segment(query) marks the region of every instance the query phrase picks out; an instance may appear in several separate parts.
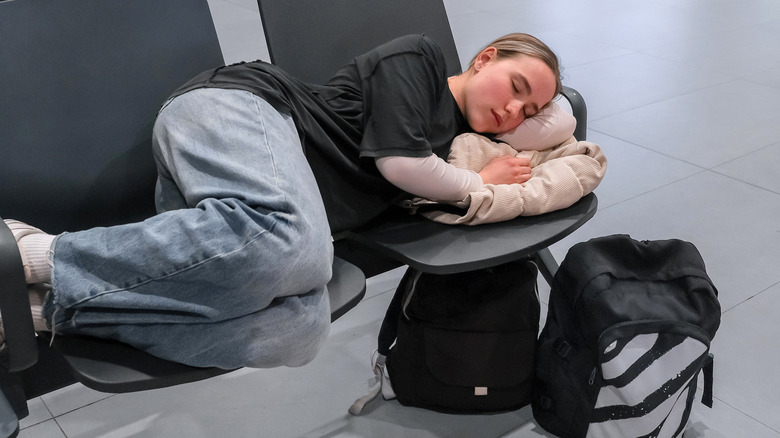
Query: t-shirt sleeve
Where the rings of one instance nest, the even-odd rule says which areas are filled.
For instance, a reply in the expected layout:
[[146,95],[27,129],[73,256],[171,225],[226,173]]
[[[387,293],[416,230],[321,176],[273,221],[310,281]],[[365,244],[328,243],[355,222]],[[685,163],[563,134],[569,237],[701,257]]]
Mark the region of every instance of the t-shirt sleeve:
[[437,47],[424,37],[419,37],[418,47],[387,56],[378,61],[370,72],[365,72],[364,83],[366,122],[364,134],[360,147],[360,156],[376,158],[390,156],[425,157],[432,153],[430,141],[428,139],[431,129],[430,122],[435,119],[435,112],[447,82],[444,59]]

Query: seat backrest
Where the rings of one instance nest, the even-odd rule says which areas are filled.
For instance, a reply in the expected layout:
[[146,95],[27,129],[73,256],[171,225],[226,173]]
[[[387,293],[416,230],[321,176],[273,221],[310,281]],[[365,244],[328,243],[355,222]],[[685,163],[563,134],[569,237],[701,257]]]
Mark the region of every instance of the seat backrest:
[[153,196],[156,172],[151,150],[151,129],[160,105],[176,88],[201,71],[224,63],[207,0],[74,0],[66,2],[43,0],[14,0],[0,3],[0,103],[0,215],[30,222],[50,232],[81,229],[144,219],[154,213]]
[[271,61],[299,79],[314,83],[324,83],[343,65],[349,62],[352,58],[396,37],[408,34],[427,34],[443,49],[450,76],[461,72],[460,63],[444,5],[441,0],[258,0],[259,7]]

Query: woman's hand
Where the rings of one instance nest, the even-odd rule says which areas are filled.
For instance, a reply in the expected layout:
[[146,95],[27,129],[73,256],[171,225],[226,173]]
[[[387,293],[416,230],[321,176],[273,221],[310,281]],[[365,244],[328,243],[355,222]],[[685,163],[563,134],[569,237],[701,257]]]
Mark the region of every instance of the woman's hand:
[[493,159],[479,172],[484,184],[504,184],[523,183],[527,181],[531,178],[531,173],[530,160],[527,158],[516,157],[509,155],[504,155]]

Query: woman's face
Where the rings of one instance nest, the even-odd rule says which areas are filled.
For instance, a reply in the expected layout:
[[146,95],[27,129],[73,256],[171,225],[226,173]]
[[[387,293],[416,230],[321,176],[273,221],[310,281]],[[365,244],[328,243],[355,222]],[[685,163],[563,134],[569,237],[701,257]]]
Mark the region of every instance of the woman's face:
[[474,73],[464,85],[462,92],[463,104],[461,108],[467,121],[474,131],[484,133],[500,133],[514,129],[527,118],[534,115],[553,98],[556,88],[556,78],[551,69],[540,59],[529,56],[523,56],[500,59],[496,58],[495,49],[489,48],[479,54],[474,64]]

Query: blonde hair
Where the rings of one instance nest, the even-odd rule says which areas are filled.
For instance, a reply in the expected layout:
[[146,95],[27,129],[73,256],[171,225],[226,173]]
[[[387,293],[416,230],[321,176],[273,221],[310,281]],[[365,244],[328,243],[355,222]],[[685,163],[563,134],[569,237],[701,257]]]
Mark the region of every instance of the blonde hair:
[[[561,70],[558,57],[545,43],[533,36],[523,33],[511,33],[497,39],[484,47],[479,53],[490,46],[497,50],[497,58],[502,59],[521,56],[530,56],[542,60],[552,71],[556,79],[556,87],[554,96],[560,95],[562,88],[562,79]],[[477,54],[471,61],[468,68],[472,69],[478,56]]]

